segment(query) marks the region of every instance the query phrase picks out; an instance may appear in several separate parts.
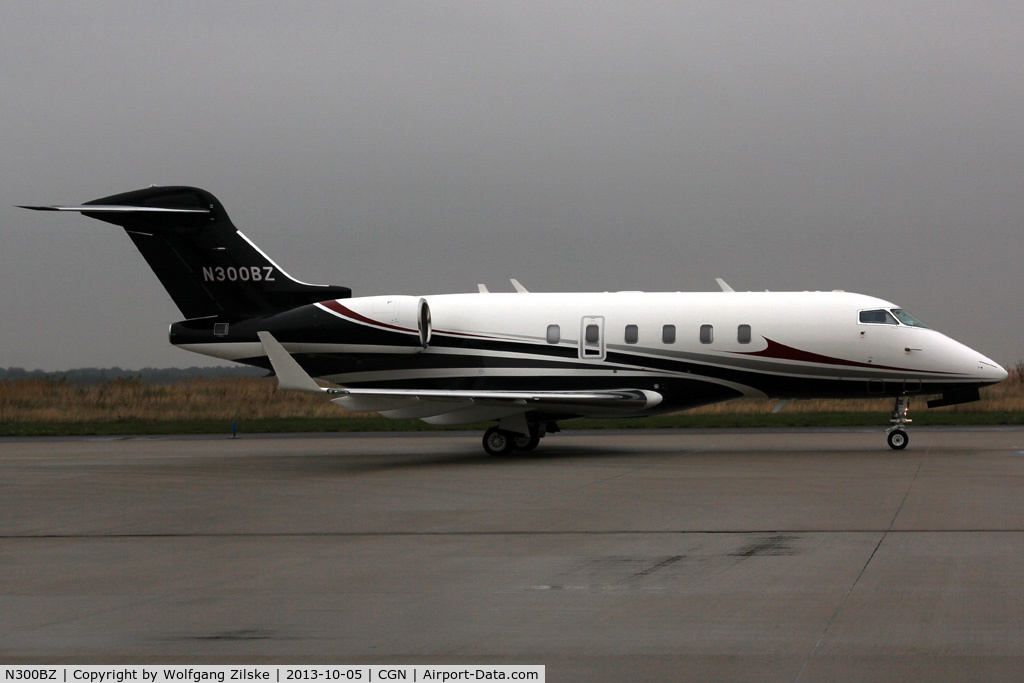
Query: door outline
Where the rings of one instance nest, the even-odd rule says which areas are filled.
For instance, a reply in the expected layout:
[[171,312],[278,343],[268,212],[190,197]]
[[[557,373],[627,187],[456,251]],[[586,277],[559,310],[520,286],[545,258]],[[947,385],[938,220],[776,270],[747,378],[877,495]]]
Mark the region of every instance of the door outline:
[[[605,344],[604,323],[605,321],[603,316],[583,316],[581,320],[579,340],[579,358],[583,360],[592,360],[599,361],[604,360],[606,355]],[[595,341],[592,334],[590,340],[587,339],[587,329],[592,326],[596,327],[597,336]]]

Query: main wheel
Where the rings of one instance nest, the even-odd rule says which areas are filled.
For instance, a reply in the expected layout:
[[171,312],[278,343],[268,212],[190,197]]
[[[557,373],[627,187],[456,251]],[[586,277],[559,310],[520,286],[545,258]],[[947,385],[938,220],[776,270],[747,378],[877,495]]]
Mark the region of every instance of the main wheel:
[[500,430],[496,427],[491,427],[485,433],[483,437],[483,448],[489,455],[496,456],[504,456],[510,454],[516,447],[512,434],[508,432]]
[[909,438],[906,432],[901,429],[897,429],[890,432],[887,437],[888,445],[895,450],[900,450],[905,449],[909,442]]
[[514,434],[513,439],[516,450],[525,451],[531,451],[537,448],[541,439],[540,430],[535,427],[531,427],[529,435]]

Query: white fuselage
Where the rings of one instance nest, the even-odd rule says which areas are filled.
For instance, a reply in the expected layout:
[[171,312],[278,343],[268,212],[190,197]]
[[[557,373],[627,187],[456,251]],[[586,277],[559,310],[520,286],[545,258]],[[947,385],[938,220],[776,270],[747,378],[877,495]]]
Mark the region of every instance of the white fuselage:
[[[350,298],[311,306],[322,319],[315,334],[280,334],[284,348],[300,358],[322,360],[313,374],[343,386],[366,387],[514,390],[524,387],[573,390],[630,388],[659,391],[665,398],[658,412],[741,396],[803,397],[895,395],[940,392],[954,387],[997,382],[1006,376],[1005,370],[981,354],[930,328],[904,324],[891,317],[888,323],[862,322],[862,313],[899,310],[895,304],[876,298],[846,292],[568,293],[523,293]],[[259,341],[252,342],[181,345],[191,350],[243,362],[264,355]],[[275,318],[268,318],[266,328],[274,331]],[[325,359],[339,360],[333,368]]]

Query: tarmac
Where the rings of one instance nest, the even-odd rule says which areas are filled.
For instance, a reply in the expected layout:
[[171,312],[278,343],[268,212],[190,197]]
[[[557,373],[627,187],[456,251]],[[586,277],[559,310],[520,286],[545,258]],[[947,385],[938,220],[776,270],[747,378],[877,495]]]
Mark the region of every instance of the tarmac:
[[819,680],[1019,680],[1024,670],[1024,429],[911,429],[908,450],[891,451],[880,429],[832,430],[565,432],[547,437],[535,453],[499,459],[482,454],[479,433],[32,439],[0,439],[0,663],[156,663],[543,664],[549,681]]

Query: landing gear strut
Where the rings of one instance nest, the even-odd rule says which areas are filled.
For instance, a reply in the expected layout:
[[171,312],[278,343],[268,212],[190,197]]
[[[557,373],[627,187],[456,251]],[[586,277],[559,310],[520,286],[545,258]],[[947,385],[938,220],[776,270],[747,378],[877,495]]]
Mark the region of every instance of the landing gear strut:
[[887,442],[891,449],[898,450],[905,449],[909,442],[909,438],[904,426],[912,421],[906,416],[909,409],[910,401],[909,397],[905,396],[898,396],[895,400],[890,422],[894,425],[887,430]]

